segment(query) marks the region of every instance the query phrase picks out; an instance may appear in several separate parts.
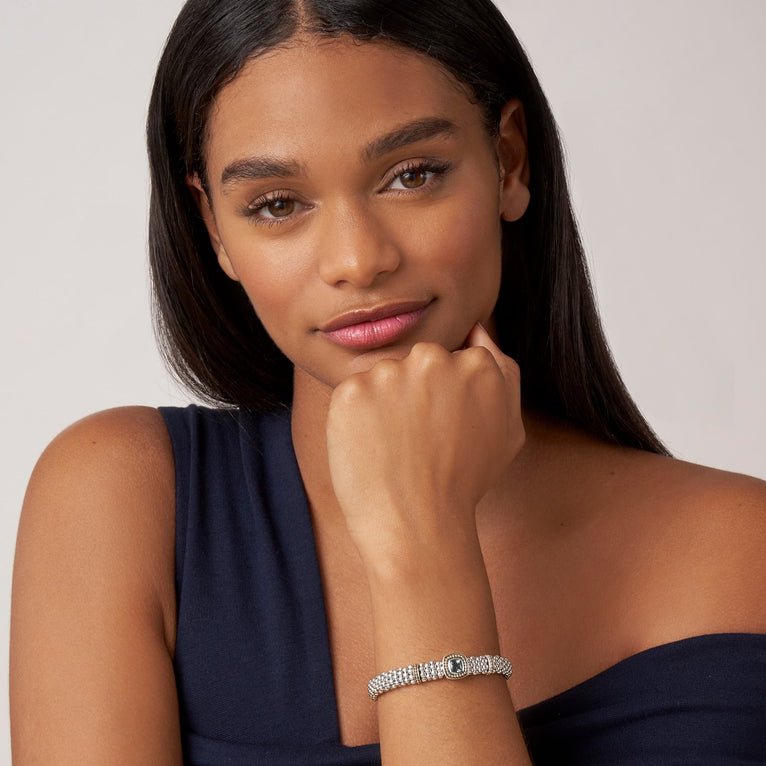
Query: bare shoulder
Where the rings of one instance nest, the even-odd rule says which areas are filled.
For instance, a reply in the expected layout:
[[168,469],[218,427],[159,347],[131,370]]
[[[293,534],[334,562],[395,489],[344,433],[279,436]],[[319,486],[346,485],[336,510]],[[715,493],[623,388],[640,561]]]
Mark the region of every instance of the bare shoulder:
[[[574,429],[546,424],[537,429],[541,450],[530,462],[536,492],[557,523],[547,528],[561,529],[562,578],[579,571],[587,598],[605,605],[610,621],[619,614],[627,635],[646,634],[638,642],[649,646],[689,635],[713,632],[766,632],[766,482],[744,475],[724,471],[642,451],[606,444]],[[608,587],[612,597],[601,591]]]
[[[124,407],[96,413],[73,424],[56,437],[42,454],[31,476],[22,511],[19,532],[20,554],[29,539],[56,538],[58,545],[66,543],[97,546],[115,553],[117,548],[127,549],[136,543],[134,555],[151,554],[153,545],[165,543],[174,530],[174,471],[172,451],[168,434],[159,411],[148,407]],[[76,534],[75,538],[61,537],[65,530]]]
[[[694,636],[719,633],[766,633],[766,481],[646,452],[607,444],[576,429],[556,423],[533,421],[528,442],[509,481],[508,495],[513,503],[499,506],[490,553],[488,569],[497,606],[499,631],[521,667],[532,670],[518,674],[516,701],[531,704],[571,687],[639,651]],[[517,509],[516,517],[507,512],[508,506]]]
[[[29,564],[38,577],[63,556],[73,568],[79,561],[93,570],[99,560],[109,569],[121,560],[127,569],[126,586],[134,576],[143,580],[152,579],[159,587],[172,567],[174,528],[174,463],[169,437],[160,413],[150,407],[124,407],[96,413],[73,424],[56,437],[44,451],[33,471],[24,501],[19,528],[15,579],[23,578]],[[170,594],[163,594],[160,587],[157,595],[164,600]]]
[[658,643],[687,635],[721,632],[766,632],[766,482],[747,476],[644,453],[626,451],[613,462],[618,476],[622,466],[622,479],[619,483],[626,513],[624,528],[628,533],[620,543],[635,556],[634,565],[637,610],[644,609],[641,622],[649,629],[649,643]]
[[179,757],[177,710],[171,653],[175,638],[174,544],[175,489],[172,447],[160,413],[152,408],[134,407],[103,411],[75,423],[55,438],[43,453],[30,479],[20,520],[14,568],[11,626],[11,695],[14,762],[97,763],[116,762],[132,753],[138,741],[146,762],[175,762]]
[[54,470],[60,465],[70,470],[84,461],[91,468],[98,467],[105,468],[112,459],[117,459],[114,469],[121,465],[126,472],[140,466],[144,468],[155,465],[158,470],[167,469],[169,457],[172,461],[172,452],[168,435],[160,411],[150,407],[136,406],[116,408],[95,413],[84,418],[71,425],[55,438],[43,453],[33,475],[33,481],[37,480],[39,473]]
[[766,540],[766,482],[750,476],[716,469],[666,457],[628,451],[622,459],[626,464],[625,490],[631,506],[670,529],[684,528],[687,541],[712,538],[723,551],[733,545],[743,556],[760,549],[761,554]]

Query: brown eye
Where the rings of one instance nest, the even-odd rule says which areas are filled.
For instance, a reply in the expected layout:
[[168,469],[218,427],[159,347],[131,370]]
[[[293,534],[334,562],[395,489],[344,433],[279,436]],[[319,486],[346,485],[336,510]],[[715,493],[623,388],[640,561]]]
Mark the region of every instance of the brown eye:
[[451,169],[450,163],[433,159],[409,162],[393,171],[394,175],[386,189],[393,191],[421,191],[425,194],[427,190],[434,190],[435,186],[448,174]]
[[408,189],[414,189],[423,186],[428,179],[428,171],[421,169],[419,170],[406,171],[399,176],[402,186]]
[[242,213],[252,222],[259,225],[278,225],[294,216],[300,216],[301,212],[311,207],[291,196],[289,192],[275,192],[263,196],[251,202]]
[[266,211],[269,217],[278,218],[289,216],[295,210],[295,202],[291,199],[275,199],[268,202],[262,209]]

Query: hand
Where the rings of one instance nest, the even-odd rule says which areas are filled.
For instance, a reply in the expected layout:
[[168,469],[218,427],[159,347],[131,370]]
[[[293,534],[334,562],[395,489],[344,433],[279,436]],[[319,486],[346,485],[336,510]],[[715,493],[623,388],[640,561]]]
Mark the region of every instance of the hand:
[[371,370],[348,377],[333,391],[327,423],[328,455],[333,486],[351,535],[366,564],[387,564],[423,551],[423,540],[438,542],[476,537],[475,510],[480,499],[494,484],[524,444],[524,428],[521,420],[519,370],[515,362],[503,354],[480,324],[468,336],[465,348],[451,353],[434,343],[417,343],[405,359],[380,361]]

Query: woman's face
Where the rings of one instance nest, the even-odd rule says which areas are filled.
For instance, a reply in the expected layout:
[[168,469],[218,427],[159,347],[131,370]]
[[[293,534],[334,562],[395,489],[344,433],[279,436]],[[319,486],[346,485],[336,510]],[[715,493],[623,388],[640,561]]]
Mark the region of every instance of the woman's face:
[[521,111],[512,104],[505,109],[499,138],[489,137],[480,108],[471,102],[466,90],[429,58],[387,45],[343,40],[296,42],[254,59],[219,95],[209,117],[205,150],[210,207],[196,178],[191,180],[222,268],[242,285],[265,329],[295,366],[297,379],[304,374],[332,387],[352,373],[364,370],[382,358],[403,358],[416,341],[432,341],[452,350],[460,348],[475,321],[490,324],[501,276],[501,217],[518,218],[526,207],[525,156]]

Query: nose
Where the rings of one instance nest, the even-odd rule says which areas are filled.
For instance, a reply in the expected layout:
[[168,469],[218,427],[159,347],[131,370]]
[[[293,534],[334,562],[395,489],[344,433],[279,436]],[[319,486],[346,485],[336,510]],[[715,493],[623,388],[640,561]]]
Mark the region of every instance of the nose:
[[334,286],[348,284],[357,287],[370,287],[383,275],[395,271],[399,266],[401,258],[399,249],[390,233],[382,223],[375,218],[372,211],[346,208],[342,211],[327,211],[322,225],[321,240],[318,244],[320,258],[319,273],[323,281]]

